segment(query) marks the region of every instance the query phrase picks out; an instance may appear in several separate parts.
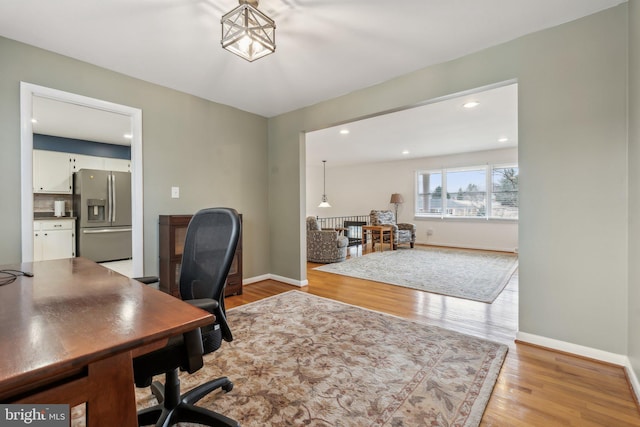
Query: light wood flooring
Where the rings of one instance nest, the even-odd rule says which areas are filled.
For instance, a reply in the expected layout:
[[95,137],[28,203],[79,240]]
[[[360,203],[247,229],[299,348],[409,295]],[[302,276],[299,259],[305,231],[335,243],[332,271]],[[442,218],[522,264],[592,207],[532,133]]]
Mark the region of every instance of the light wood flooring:
[[[268,280],[244,286],[242,295],[226,298],[227,309],[291,290],[297,290],[417,321],[508,344],[509,350],[480,426],[605,426],[609,427],[640,426],[640,413],[623,368],[515,342],[517,328],[518,276],[516,272],[503,292],[492,304],[488,304],[433,294],[401,287],[312,270],[319,264],[308,263],[307,270],[309,285],[302,288]],[[351,248],[350,256],[356,256],[355,249]]]

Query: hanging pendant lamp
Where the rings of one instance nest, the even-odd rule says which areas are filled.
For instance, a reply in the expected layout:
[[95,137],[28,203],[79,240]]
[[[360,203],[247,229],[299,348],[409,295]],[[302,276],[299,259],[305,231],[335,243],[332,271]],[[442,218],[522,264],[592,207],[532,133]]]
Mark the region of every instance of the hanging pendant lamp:
[[258,0],[239,0],[239,6],[221,17],[222,32],[222,37],[221,41],[222,47],[250,62],[263,57],[274,52],[276,47],[275,42],[275,22],[265,14],[257,9],[258,5]]
[[326,160],[323,160],[323,193],[322,197],[321,202],[318,206],[318,207],[323,208],[327,208],[331,207],[331,206],[328,201],[326,194]]

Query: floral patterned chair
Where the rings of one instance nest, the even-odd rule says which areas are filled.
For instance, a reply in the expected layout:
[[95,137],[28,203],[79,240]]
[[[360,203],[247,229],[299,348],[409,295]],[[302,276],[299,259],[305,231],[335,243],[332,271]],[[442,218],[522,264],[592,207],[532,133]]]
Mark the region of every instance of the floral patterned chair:
[[[370,213],[370,225],[390,225],[394,226],[393,235],[393,250],[397,249],[398,244],[408,243],[412,249],[414,247],[416,236],[416,228],[415,224],[407,223],[397,223],[393,211],[389,210],[372,210]],[[380,237],[373,232],[373,237],[372,246],[375,247],[375,243],[380,241]],[[384,235],[384,239],[388,242],[388,235]]]
[[321,229],[315,217],[310,216],[306,218],[307,230],[307,260],[312,262],[321,263],[332,263],[346,260],[347,248],[349,242],[347,237],[339,235],[338,231],[332,229],[328,230]]

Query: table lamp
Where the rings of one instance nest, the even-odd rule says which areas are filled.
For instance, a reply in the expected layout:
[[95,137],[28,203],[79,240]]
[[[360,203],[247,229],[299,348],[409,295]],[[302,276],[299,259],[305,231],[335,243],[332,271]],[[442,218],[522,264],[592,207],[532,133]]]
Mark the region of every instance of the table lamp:
[[398,205],[404,203],[404,200],[401,194],[397,193],[393,193],[391,196],[390,203],[395,205],[395,215],[396,223],[398,220]]

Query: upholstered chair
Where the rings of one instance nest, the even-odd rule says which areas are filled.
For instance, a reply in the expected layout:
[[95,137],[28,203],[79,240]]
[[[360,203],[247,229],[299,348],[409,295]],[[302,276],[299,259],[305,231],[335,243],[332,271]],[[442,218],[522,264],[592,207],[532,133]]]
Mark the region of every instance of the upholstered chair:
[[[372,210],[370,213],[370,225],[393,225],[393,250],[397,249],[398,244],[409,244],[412,249],[414,247],[416,236],[416,225],[409,223],[396,223],[396,219],[392,210]],[[375,243],[380,241],[380,239],[377,233],[373,233],[373,237],[372,246],[375,247]],[[384,239],[388,242],[388,235],[385,235]]]
[[312,262],[321,263],[331,263],[344,261],[346,258],[348,243],[348,238],[339,234],[337,230],[322,230],[319,225],[315,217],[310,216],[306,218],[307,232],[307,260]]

